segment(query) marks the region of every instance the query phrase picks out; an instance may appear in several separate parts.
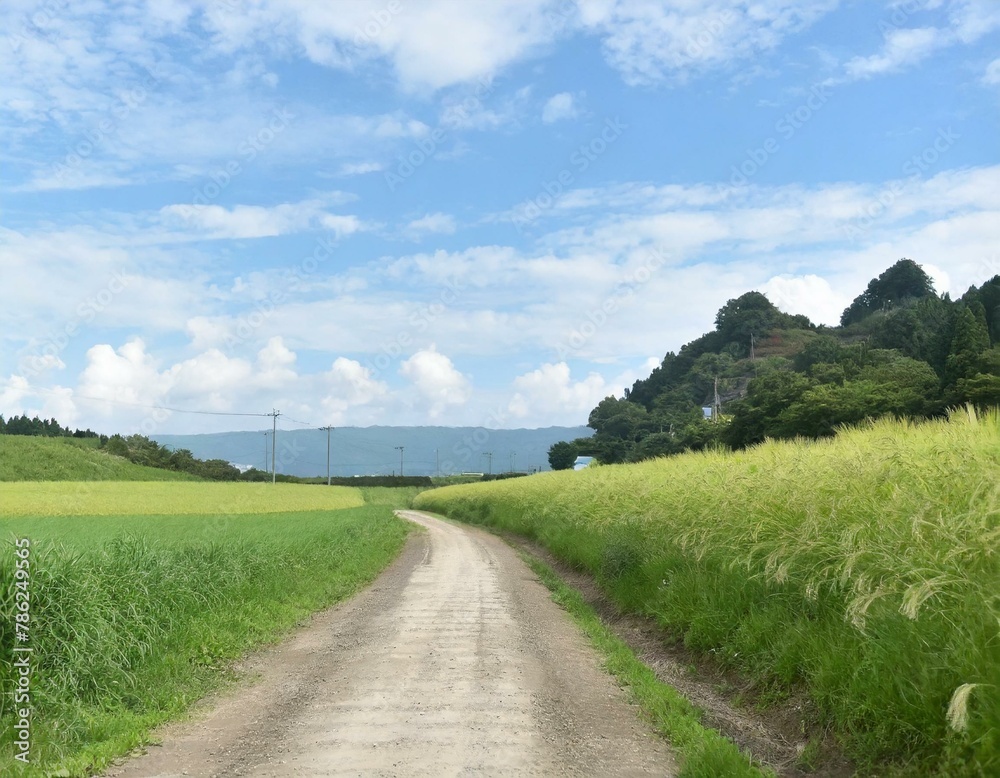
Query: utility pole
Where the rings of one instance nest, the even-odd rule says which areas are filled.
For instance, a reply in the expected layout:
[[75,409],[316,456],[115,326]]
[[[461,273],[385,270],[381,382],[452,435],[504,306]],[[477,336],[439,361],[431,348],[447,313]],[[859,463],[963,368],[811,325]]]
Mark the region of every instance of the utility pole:
[[492,466],[493,452],[492,451],[488,452],[483,452],[482,455],[488,457],[488,474],[492,474]]
[[718,378],[716,375],[714,383],[713,417],[713,420],[717,423],[721,414],[721,404],[718,392]]
[[327,485],[330,486],[331,484],[330,449],[330,438],[333,427],[331,426],[326,426],[319,429],[327,431]]
[[516,456],[516,451],[509,452],[510,472],[515,472]]
[[756,361],[755,356],[755,337],[753,333],[751,333],[750,340],[751,361],[755,372],[755,376],[759,375]]
[[440,465],[439,450],[435,448],[435,475],[440,477]]
[[403,456],[404,446],[396,446],[395,448],[400,451],[400,469],[399,473],[401,478],[403,475]]
[[264,434],[264,444],[265,442],[264,451],[264,456],[265,474],[268,474],[268,438],[269,434],[266,430],[263,434]]
[[276,471],[275,467],[276,453],[276,421],[278,416],[280,416],[280,412],[272,408],[272,413],[267,415],[271,415],[273,420],[272,425],[271,466],[272,484],[276,484]]

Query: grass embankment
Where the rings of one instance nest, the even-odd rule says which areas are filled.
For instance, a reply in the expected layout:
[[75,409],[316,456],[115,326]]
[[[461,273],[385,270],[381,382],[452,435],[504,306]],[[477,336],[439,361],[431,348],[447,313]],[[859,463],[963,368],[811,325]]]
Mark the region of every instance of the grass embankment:
[[[181,714],[196,700],[231,677],[230,662],[256,647],[275,640],[307,615],[352,594],[374,578],[399,553],[409,528],[384,505],[364,505],[357,490],[294,486],[260,489],[251,484],[175,484],[177,499],[158,502],[162,515],[23,516],[0,519],[0,590],[3,594],[0,646],[5,661],[0,674],[6,693],[14,679],[9,659],[13,646],[14,538],[31,538],[29,645],[32,649],[32,765],[26,770],[14,760],[12,694],[3,693],[0,714],[0,775],[88,774],[144,741],[151,727]],[[255,514],[214,511],[226,500],[257,507]],[[99,484],[118,487],[121,505],[128,504],[129,492],[144,484]],[[302,510],[318,496],[327,503],[324,510]],[[85,497],[77,504],[98,510],[109,491],[90,505]],[[201,487],[201,513],[195,513],[199,494],[179,487]],[[235,499],[234,489],[247,491],[247,499]],[[31,513],[30,503],[21,502],[22,512]]]
[[691,648],[708,653],[753,678],[774,696],[804,686],[815,701],[829,726],[861,768],[921,775],[1000,775],[1000,415],[992,413],[977,419],[966,414],[920,425],[883,421],[824,442],[769,443],[745,452],[696,454],[632,465],[610,466],[479,485],[448,487],[418,494],[414,506],[534,537],[562,559],[592,573],[622,608],[653,615]]
[[552,599],[567,611],[604,659],[605,668],[623,685],[646,714],[654,727],[669,740],[684,763],[679,778],[764,778],[774,773],[760,768],[749,758],[741,753],[737,746],[718,733],[702,726],[699,713],[691,703],[673,688],[659,680],[651,669],[639,660],[632,649],[606,626],[578,592],[564,583],[554,571],[538,559],[522,553],[523,558],[552,593]]
[[201,480],[187,474],[137,465],[124,459],[94,448],[93,439],[49,438],[9,435],[0,435],[0,481],[194,481]]

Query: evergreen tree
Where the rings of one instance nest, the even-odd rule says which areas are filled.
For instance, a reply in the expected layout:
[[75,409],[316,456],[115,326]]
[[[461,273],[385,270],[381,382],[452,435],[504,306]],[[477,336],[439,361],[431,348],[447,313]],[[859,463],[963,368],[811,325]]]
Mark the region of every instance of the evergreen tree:
[[900,260],[878,277],[870,282],[865,292],[858,296],[841,316],[841,325],[846,326],[861,321],[876,312],[898,306],[909,300],[916,300],[935,295],[933,282],[918,264],[909,259]]
[[961,304],[956,316],[951,347],[946,362],[945,380],[949,386],[956,384],[958,380],[972,377],[979,373],[982,357],[990,347],[990,342],[983,305],[974,303],[972,306]]

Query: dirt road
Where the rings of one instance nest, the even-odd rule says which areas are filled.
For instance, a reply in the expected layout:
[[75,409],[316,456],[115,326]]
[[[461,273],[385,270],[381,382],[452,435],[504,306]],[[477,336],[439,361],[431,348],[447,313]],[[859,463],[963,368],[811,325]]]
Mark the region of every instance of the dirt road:
[[348,602],[322,614],[280,646],[256,656],[243,669],[251,678],[234,692],[211,702],[194,720],[163,731],[163,744],[109,773],[120,778],[183,776],[326,776],[591,775],[595,776],[674,775],[676,765],[665,743],[648,732],[624,694],[601,668],[596,654],[515,553],[493,535],[409,510],[400,514],[427,530],[414,533],[402,555],[372,586]]

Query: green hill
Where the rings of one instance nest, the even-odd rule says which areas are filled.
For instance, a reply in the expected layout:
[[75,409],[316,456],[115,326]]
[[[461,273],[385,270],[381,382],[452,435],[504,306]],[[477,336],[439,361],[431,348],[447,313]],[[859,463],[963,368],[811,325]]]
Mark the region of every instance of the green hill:
[[839,327],[816,326],[806,316],[785,314],[756,290],[729,301],[717,314],[715,329],[669,353],[647,378],[636,381],[621,397],[606,397],[590,414],[588,424],[595,435],[560,445],[560,463],[569,467],[577,455],[593,456],[603,463],[621,463],[722,446],[740,450],[768,439],[816,438],[832,436],[840,426],[856,424],[867,418],[891,417],[916,419],[945,416],[947,409],[969,405],[984,408],[1000,406],[1000,275],[970,289],[958,300],[936,294],[930,277],[914,261],[903,258],[872,281],[844,312]]
[[122,458],[97,449],[87,442],[64,438],[50,438],[13,435],[0,435],[0,481],[86,481],[105,480],[134,481],[201,480],[187,474],[137,465]]

